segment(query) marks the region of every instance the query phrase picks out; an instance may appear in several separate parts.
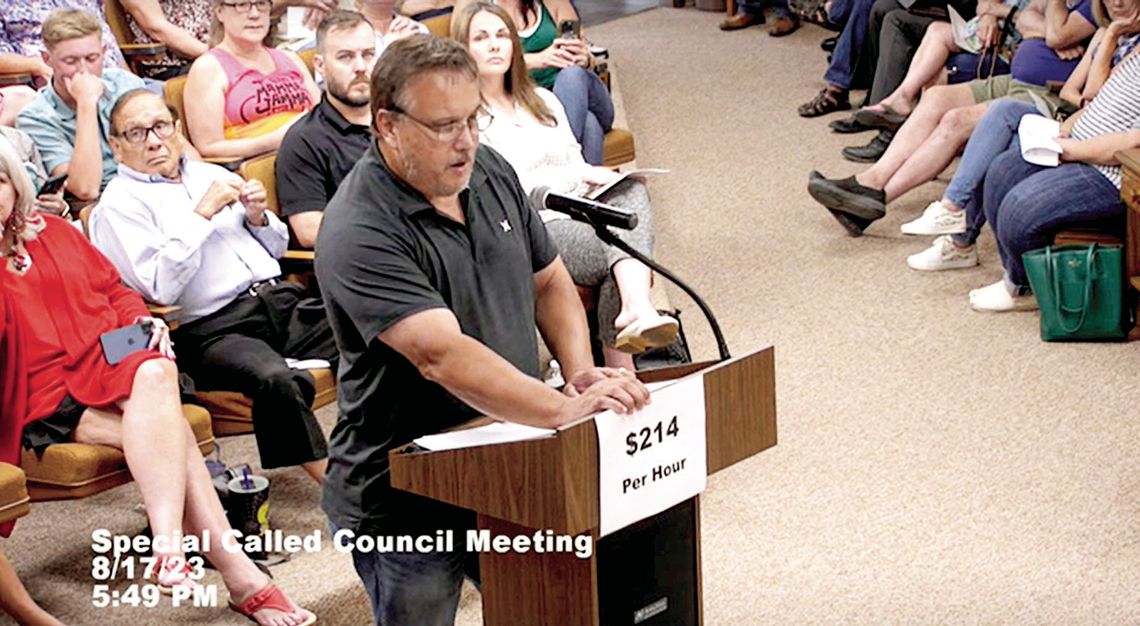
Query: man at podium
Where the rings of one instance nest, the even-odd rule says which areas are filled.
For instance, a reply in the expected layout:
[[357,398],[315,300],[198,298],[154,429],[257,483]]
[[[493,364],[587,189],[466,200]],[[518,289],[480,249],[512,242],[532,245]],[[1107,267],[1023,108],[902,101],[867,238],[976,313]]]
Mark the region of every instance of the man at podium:
[[[451,529],[458,538],[475,525],[472,513],[390,488],[388,451],[421,435],[455,426],[481,414],[537,426],[555,427],[609,408],[622,413],[638,409],[650,399],[647,390],[627,371],[592,367],[585,315],[570,278],[537,213],[530,208],[510,166],[494,151],[478,145],[478,127],[487,117],[481,105],[476,66],[459,42],[416,36],[393,43],[378,62],[371,79],[373,144],[345,179],[328,205],[317,241],[316,270],[341,356],[339,372],[339,418],[331,436],[329,465],[321,503],[334,528],[377,537],[434,535]],[[477,559],[456,542],[455,550],[407,553],[354,550],[354,565],[369,594],[377,624],[428,626],[453,624],[463,574],[477,578]],[[539,381],[536,326],[562,366],[568,384],[562,394]]]

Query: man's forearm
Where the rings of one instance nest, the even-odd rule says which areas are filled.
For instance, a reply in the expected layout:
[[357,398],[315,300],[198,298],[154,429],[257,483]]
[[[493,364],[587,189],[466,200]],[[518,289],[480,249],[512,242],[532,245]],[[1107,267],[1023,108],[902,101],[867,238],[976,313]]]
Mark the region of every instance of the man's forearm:
[[427,357],[423,362],[415,364],[424,377],[442,386],[454,395],[483,414],[515,422],[546,428],[553,428],[567,398],[542,382],[523,373],[503,358],[473,338],[459,334],[437,355]]
[[559,363],[565,380],[571,380],[576,373],[593,367],[588,324],[577,290],[565,269],[559,269],[545,284],[536,286],[536,323],[545,342]]
[[76,127],[76,137],[72,157],[69,163],[66,187],[71,194],[82,200],[92,200],[98,198],[101,188],[103,173],[103,162],[100,138],[97,103],[82,102],[77,104]]
[[0,53],[0,73],[10,73],[14,74],[39,72],[45,65],[38,58],[9,53]]

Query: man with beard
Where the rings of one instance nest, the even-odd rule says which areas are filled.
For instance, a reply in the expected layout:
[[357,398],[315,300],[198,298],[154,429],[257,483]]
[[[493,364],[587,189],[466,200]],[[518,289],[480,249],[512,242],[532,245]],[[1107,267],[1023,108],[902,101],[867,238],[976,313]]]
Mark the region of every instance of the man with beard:
[[370,135],[369,77],[376,58],[374,29],[361,13],[337,10],[331,13],[321,21],[317,31],[317,53],[314,57],[314,70],[325,79],[326,92],[320,103],[288,131],[280,146],[276,163],[277,190],[283,216],[287,218],[297,244],[305,248],[313,248],[326,205],[347,173],[368,148]]
[[[585,314],[572,281],[537,212],[531,208],[513,170],[503,157],[478,143],[478,129],[489,120],[481,102],[476,65],[459,42],[416,34],[389,45],[371,78],[373,142],[329,202],[318,239],[316,270],[342,361],[338,373],[338,421],[331,436],[330,461],[321,504],[337,534],[435,536],[436,531],[452,530],[458,538],[474,527],[474,513],[390,487],[388,452],[420,436],[456,426],[481,414],[549,429],[609,408],[624,414],[645,406],[649,394],[629,371],[593,367]],[[453,623],[463,574],[477,578],[477,555],[456,544],[455,550],[427,553],[371,550],[355,542],[352,560],[373,605],[375,623],[384,626],[443,626]],[[561,393],[540,381],[536,327],[561,365],[568,384]]]

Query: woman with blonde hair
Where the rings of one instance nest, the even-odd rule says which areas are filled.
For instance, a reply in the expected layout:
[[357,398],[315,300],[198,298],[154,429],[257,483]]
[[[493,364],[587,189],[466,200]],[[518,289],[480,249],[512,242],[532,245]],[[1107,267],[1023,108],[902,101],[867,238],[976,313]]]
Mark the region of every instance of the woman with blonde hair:
[[276,150],[289,127],[319,101],[320,94],[303,61],[295,53],[267,47],[263,42],[269,31],[272,0],[214,0],[211,37],[217,44],[192,64],[185,87],[185,117],[191,141],[203,157],[246,158]]
[[[452,37],[466,46],[478,66],[481,94],[492,116],[479,140],[497,151],[514,167],[527,194],[540,187],[573,195],[582,195],[621,178],[611,170],[587,164],[574,138],[559,100],[550,91],[535,87],[523,61],[517,33],[508,13],[494,3],[484,2],[471,3],[452,19]],[[576,284],[600,288],[597,316],[607,366],[634,368],[631,354],[673,342],[679,329],[676,319],[657,313],[650,300],[652,273],[644,264],[599,241],[591,227],[542,210],[543,217]],[[639,225],[632,231],[617,231],[618,236],[644,254],[651,255],[653,243],[652,214],[646,187],[640,180],[623,179],[596,199],[636,213]]]
[[[141,495],[156,542],[155,578],[160,588],[194,587],[203,565],[185,556],[175,537],[207,533],[220,539],[230,528],[180,403],[177,376],[168,330],[161,320],[151,317],[140,296],[123,285],[115,268],[69,222],[34,211],[32,186],[15,152],[0,142],[0,453],[0,462],[18,465],[22,447],[41,452],[51,445],[70,441],[110,446],[122,450]],[[299,626],[313,623],[316,617],[292,603],[240,549],[230,550],[216,542],[202,553],[220,572],[236,610],[263,626]],[[99,338],[108,331],[143,323],[152,329],[149,345],[109,364]],[[0,536],[11,533],[10,525],[0,528]]]

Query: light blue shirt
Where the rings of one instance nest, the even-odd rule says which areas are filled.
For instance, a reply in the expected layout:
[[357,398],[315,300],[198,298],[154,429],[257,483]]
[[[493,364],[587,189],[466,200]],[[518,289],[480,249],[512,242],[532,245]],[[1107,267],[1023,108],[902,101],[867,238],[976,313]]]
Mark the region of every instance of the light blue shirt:
[[[76,111],[64,102],[50,83],[39,90],[38,96],[18,114],[16,127],[31,137],[39,151],[45,168],[49,174],[57,167],[72,160],[76,134]],[[102,188],[106,186],[115,174],[116,167],[108,140],[110,132],[110,112],[119,96],[128,91],[144,87],[142,79],[128,72],[117,69],[103,69],[104,92],[98,103],[98,115],[103,166]]]
[[215,312],[248,290],[255,283],[280,276],[281,271],[277,259],[284,255],[288,242],[287,226],[271,212],[265,212],[269,224],[259,227],[247,226],[245,208],[237,201],[208,220],[194,211],[214,180],[241,179],[218,165],[183,159],[180,181],[140,173],[120,163],[118,173],[107,186],[90,217],[91,240],[118,268],[125,283],[142,294],[148,300],[159,304],[182,306],[179,321],[185,323]]

